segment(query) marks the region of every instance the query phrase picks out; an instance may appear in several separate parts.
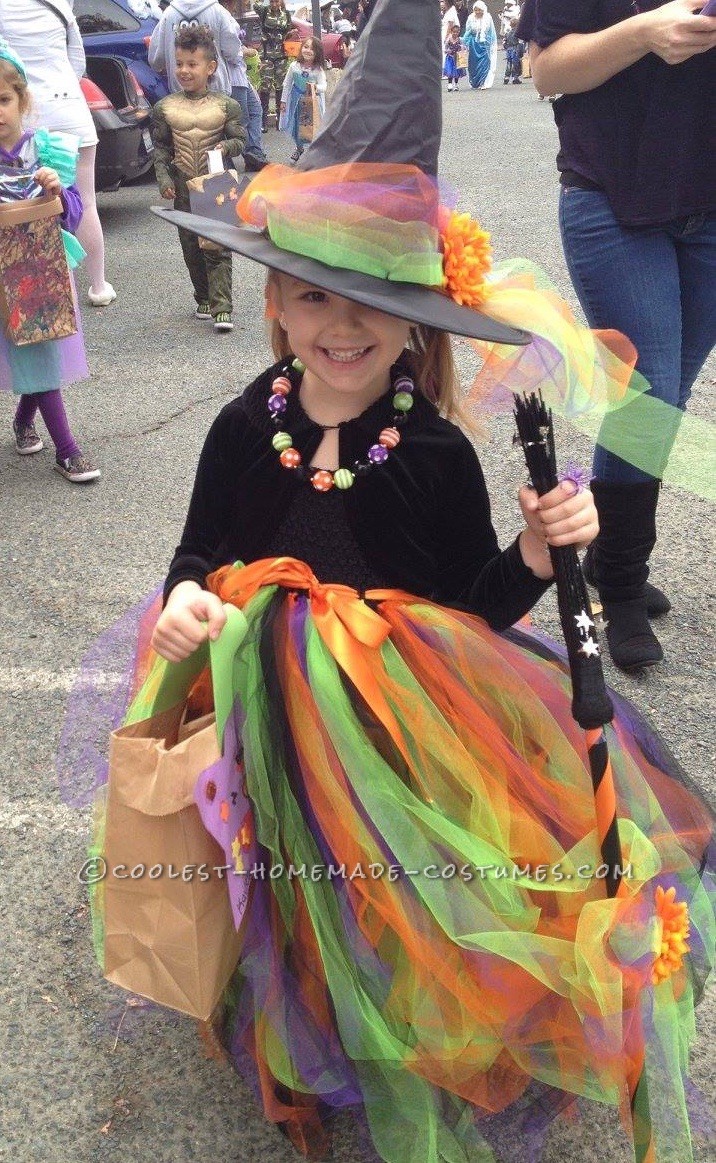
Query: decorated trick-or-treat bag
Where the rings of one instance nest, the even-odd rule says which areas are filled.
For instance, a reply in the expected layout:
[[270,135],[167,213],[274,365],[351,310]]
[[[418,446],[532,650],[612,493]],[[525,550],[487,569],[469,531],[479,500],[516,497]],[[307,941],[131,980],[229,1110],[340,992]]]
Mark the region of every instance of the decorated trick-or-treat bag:
[[[242,192],[239,176],[236,170],[231,169],[220,173],[211,173],[197,176],[188,180],[187,185],[189,191],[190,207],[192,213],[218,219],[234,226],[238,221],[236,207]],[[201,237],[198,243],[203,250],[222,250],[221,246]]]
[[467,70],[469,61],[469,52],[465,47],[457,50],[456,59],[456,65],[458,69]]
[[299,100],[298,125],[298,135],[301,143],[311,143],[318,130],[320,119],[320,107],[315,85],[309,82],[306,86],[306,90]]
[[75,334],[77,329],[69,270],[60,224],[62,205],[60,197],[41,195],[10,201],[0,201],[0,316],[7,338],[16,345],[25,345],[64,338]]
[[[251,812],[243,784],[243,763],[234,708],[226,706],[191,721],[187,716],[187,694],[208,662],[202,651],[178,667],[158,659],[129,711],[125,725],[111,735],[109,780],[104,801],[99,804],[93,852],[107,875],[93,887],[92,904],[96,951],[106,978],[128,990],[202,1020],[209,1019],[238,961],[242,941],[241,924],[249,899],[250,871],[256,862]],[[231,614],[221,645],[211,644],[211,671],[230,668],[246,620]]]

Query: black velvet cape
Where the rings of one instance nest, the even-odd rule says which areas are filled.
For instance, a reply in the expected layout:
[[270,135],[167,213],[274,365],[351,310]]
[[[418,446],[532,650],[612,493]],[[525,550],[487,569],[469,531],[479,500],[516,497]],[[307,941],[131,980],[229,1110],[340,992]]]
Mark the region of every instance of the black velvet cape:
[[[533,606],[550,584],[536,577],[522,560],[517,541],[501,553],[491,521],[490,505],[481,467],[471,443],[458,427],[440,416],[435,406],[416,390],[413,409],[401,431],[401,442],[386,461],[341,494],[346,523],[364,558],[391,585],[442,604],[467,609],[483,617],[496,631],[508,628]],[[299,490],[311,489],[310,484],[282,466],[270,440],[275,430],[267,406],[272,381],[286,366],[284,361],[263,372],[242,394],[224,407],[210,429],[201,454],[185,528],[165,583],[165,597],[179,581],[191,579],[203,586],[208,572],[239,559],[246,564],[268,555],[265,550]],[[367,449],[393,418],[391,390],[358,417],[339,426],[339,463],[347,468],[366,458]],[[296,389],[289,394],[281,428],[289,432],[306,465],[310,464],[323,436],[321,428],[306,415]],[[351,584],[351,579],[341,576],[341,562],[336,560],[331,576],[319,576],[319,581]],[[314,494],[316,517],[320,521],[323,495]]]

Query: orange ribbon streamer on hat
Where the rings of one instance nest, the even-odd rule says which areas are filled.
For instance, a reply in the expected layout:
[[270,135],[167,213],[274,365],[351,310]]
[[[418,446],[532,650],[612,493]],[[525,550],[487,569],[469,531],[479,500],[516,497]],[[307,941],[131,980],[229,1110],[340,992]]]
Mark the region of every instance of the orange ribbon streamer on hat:
[[[376,678],[375,660],[370,655],[380,648],[390,633],[390,624],[360,597],[355,589],[345,585],[320,583],[306,563],[290,557],[260,559],[246,566],[232,565],[222,567],[207,577],[206,586],[224,601],[243,608],[263,585],[278,585],[290,590],[299,590],[307,593],[315,626],[332,655],[351,680],[407,758],[400,728]],[[415,596],[399,590],[382,589],[366,591],[365,598],[369,600],[415,602]]]

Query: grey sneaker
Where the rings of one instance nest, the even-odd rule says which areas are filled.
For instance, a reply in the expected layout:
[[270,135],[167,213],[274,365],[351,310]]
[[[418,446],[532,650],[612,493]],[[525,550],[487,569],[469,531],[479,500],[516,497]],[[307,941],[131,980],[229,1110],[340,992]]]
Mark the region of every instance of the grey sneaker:
[[214,323],[214,332],[229,332],[233,330],[233,324],[231,315],[227,313],[218,313],[215,318]]
[[62,460],[56,458],[54,469],[72,483],[85,483],[98,479],[102,474],[89,458],[78,452],[72,457]]
[[210,320],[212,318],[208,302],[202,302],[197,304],[196,308],[194,312],[194,317],[199,320]]
[[15,441],[16,451],[21,455],[30,455],[42,451],[45,446],[33,424],[25,425],[19,425],[13,420],[13,430],[15,437]]

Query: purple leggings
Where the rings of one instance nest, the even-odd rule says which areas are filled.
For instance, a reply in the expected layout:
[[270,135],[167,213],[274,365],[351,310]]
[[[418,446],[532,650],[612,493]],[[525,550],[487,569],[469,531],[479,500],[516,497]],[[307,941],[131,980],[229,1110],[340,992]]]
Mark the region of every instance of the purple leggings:
[[20,397],[14,420],[18,426],[27,426],[33,423],[37,410],[39,410],[56,449],[56,455],[59,460],[65,460],[77,455],[80,451],[71,432],[62,397],[61,391],[58,389],[53,391],[25,394]]

